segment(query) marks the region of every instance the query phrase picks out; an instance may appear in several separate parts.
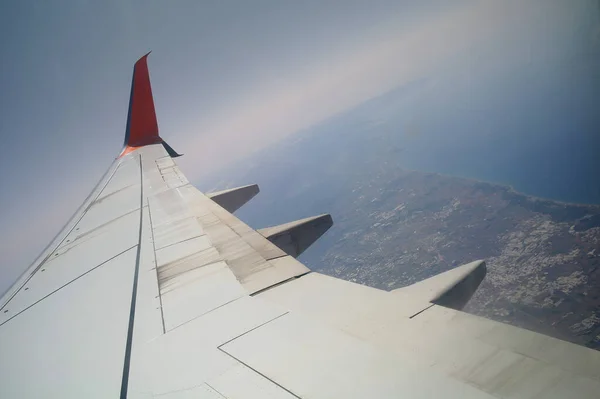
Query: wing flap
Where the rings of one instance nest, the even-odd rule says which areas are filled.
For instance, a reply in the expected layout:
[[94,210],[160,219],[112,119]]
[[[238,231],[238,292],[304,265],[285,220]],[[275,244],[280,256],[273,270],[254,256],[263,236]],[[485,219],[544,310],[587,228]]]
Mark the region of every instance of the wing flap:
[[218,262],[194,270],[171,279],[161,290],[162,303],[166,332],[195,318],[246,295],[245,291],[231,272],[225,262]]
[[[207,255],[206,259],[214,261],[217,253],[220,260],[225,261],[240,283],[251,293],[309,271],[306,267],[298,263],[288,262],[269,262],[273,259],[287,257],[286,253],[190,185],[179,187],[159,192],[149,198],[154,234],[159,239],[155,243],[158,247],[157,254],[164,252],[161,248],[168,244],[167,250],[178,255],[159,262],[158,269],[161,276],[168,270],[172,271],[167,274],[171,276],[180,273],[173,270],[190,270],[194,268],[188,260],[194,257],[197,267],[203,267],[206,263],[197,258]],[[162,183],[157,176],[152,178],[158,180],[150,184],[159,185]],[[208,244],[198,245],[194,243],[199,240],[205,240]],[[181,173],[176,166],[168,166],[177,173]],[[178,247],[179,242],[184,243],[186,250]],[[164,241],[165,236],[169,237],[168,241]]]

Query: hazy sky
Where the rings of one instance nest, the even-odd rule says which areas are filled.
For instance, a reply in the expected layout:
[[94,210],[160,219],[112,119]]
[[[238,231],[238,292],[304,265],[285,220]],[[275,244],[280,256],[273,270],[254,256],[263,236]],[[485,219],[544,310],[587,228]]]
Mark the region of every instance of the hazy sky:
[[562,38],[575,33],[599,43],[598,2],[549,0],[524,1],[401,1],[397,0],[291,1],[85,1],[20,1],[0,5],[1,59],[0,66],[0,131],[3,141],[0,205],[1,233],[0,293],[32,261],[80,204],[120,150],[124,134],[132,66],[138,57],[152,49],[149,65],[161,135],[178,151],[187,154],[178,161],[191,182],[253,152],[409,81],[441,76],[450,69],[469,75],[469,66],[475,63],[504,71],[519,67],[534,53],[538,60],[571,51]]

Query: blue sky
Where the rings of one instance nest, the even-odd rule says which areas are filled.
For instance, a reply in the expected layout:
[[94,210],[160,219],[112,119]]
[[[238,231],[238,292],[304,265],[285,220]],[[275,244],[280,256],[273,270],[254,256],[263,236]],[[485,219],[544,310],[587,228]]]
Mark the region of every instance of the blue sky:
[[[588,50],[600,42],[599,8],[596,1],[563,2],[559,0],[515,1],[434,1],[420,2],[391,0],[351,1],[117,1],[24,1],[0,5],[1,68],[0,73],[0,131],[3,141],[0,205],[1,235],[0,291],[9,286],[19,273],[33,260],[91,190],[122,146],[133,61],[151,49],[149,64],[161,134],[175,149],[186,154],[179,163],[192,182],[299,131],[404,84],[424,78],[451,92],[455,86],[447,76],[460,76],[463,84],[471,74],[506,74],[529,63],[554,62]],[[464,89],[457,103],[469,98]],[[584,40],[581,49],[572,44]]]

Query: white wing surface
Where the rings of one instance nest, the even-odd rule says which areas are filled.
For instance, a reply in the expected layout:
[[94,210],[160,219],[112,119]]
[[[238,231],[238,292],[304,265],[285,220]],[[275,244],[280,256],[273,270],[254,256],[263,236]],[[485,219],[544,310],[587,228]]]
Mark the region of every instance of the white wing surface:
[[62,231],[0,301],[0,398],[431,398],[598,398],[600,390],[600,355],[593,350],[460,312],[485,275],[485,264],[478,261],[397,291],[385,292],[312,272],[294,258],[332,224],[328,214],[256,232],[230,213],[258,192],[256,185],[206,196],[190,184],[172,159],[179,155],[160,138],[156,121],[145,55],[135,65],[125,147],[100,183]]

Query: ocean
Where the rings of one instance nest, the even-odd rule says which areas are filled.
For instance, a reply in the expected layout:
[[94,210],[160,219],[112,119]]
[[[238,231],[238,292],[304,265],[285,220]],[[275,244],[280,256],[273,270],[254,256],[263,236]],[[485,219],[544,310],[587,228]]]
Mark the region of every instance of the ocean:
[[458,77],[450,82],[449,77],[423,79],[380,96],[311,130],[307,136],[317,143],[323,140],[334,152],[337,146],[356,153],[357,157],[379,157],[383,159],[393,156],[400,167],[470,178],[512,186],[516,190],[530,195],[568,202],[600,204],[600,56],[598,62],[590,62],[580,65],[574,60],[540,70],[533,65],[491,77],[487,74],[479,77],[468,76]]

